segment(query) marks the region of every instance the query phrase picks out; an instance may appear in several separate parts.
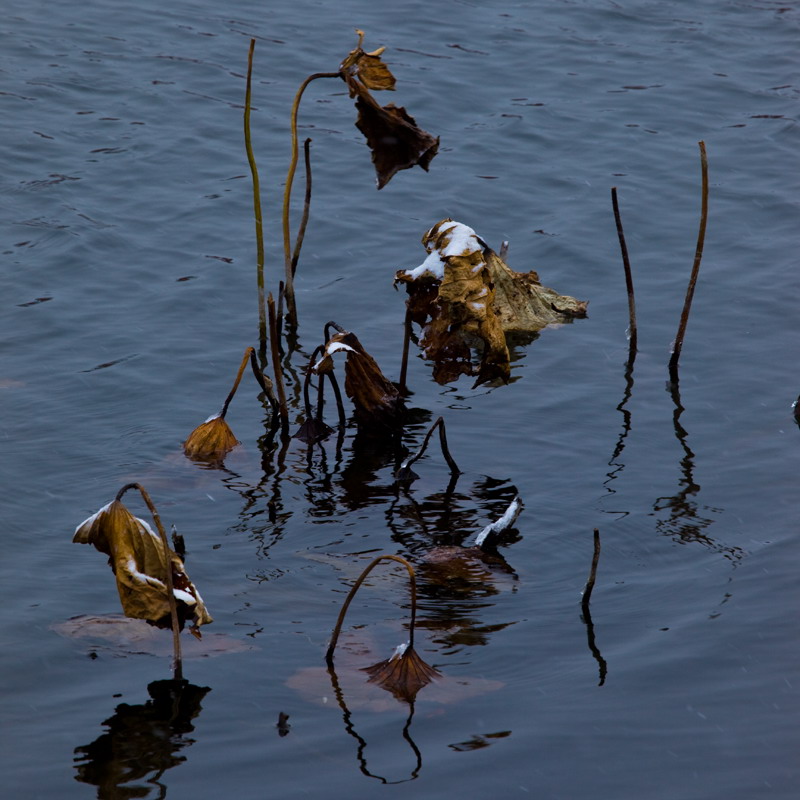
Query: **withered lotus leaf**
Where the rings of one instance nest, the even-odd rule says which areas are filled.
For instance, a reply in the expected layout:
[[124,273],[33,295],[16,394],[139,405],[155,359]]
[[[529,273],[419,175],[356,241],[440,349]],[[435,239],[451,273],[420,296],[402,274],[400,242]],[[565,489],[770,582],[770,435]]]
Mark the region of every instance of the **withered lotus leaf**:
[[405,284],[412,319],[423,327],[421,345],[427,357],[434,362],[434,378],[441,383],[446,383],[465,373],[473,374],[469,355],[473,346],[482,352],[476,385],[496,378],[507,382],[510,374],[509,353],[506,341],[507,334],[536,332],[550,324],[566,322],[586,315],[587,303],[558,293],[541,285],[536,272],[516,273],[469,227],[448,218],[439,222],[424,234],[422,242],[429,255],[418,268],[396,272],[395,283]]
[[340,66],[340,74],[347,84],[350,96],[356,99],[356,107],[359,113],[356,125],[365,137],[372,154],[372,159],[376,172],[378,190],[384,187],[398,171],[418,165],[427,171],[431,161],[438,151],[439,139],[417,126],[415,119],[403,108],[390,104],[382,107],[370,94],[370,90],[394,90],[396,80],[380,57],[384,47],[367,54],[362,48],[363,32],[359,31],[359,42],[357,48],[348,55]]
[[423,661],[411,645],[406,643],[398,647],[389,659],[380,662],[362,670],[370,675],[369,682],[380,686],[390,692],[398,699],[409,703],[413,702],[418,692],[437,678],[442,678],[441,673]]
[[220,461],[235,447],[240,443],[223,417],[219,414],[211,417],[192,431],[183,446],[186,456],[197,461]]
[[340,350],[346,351],[347,355],[345,366],[345,392],[354,404],[354,415],[359,426],[375,429],[386,429],[393,430],[401,423],[404,410],[404,403],[397,388],[384,376],[375,360],[363,347],[354,333],[345,331],[334,335],[325,346],[325,354],[318,364],[318,368],[322,370],[329,368],[331,354]]
[[114,574],[123,611],[127,617],[144,619],[158,627],[171,628],[170,610],[167,588],[167,564],[171,570],[181,626],[187,619],[193,622],[193,633],[200,626],[211,622],[212,618],[208,613],[202,599],[186,573],[183,561],[171,550],[166,551],[160,538],[145,521],[133,516],[120,500],[114,500],[79,525],[74,533],[73,542],[92,545],[101,552],[107,555]]

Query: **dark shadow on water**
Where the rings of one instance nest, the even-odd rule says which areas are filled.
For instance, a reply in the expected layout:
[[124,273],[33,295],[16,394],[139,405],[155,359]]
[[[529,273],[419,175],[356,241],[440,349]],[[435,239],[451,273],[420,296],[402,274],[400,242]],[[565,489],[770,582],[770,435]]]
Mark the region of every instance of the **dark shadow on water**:
[[194,730],[193,722],[200,712],[202,699],[211,688],[194,686],[185,680],[161,680],[148,684],[149,701],[139,705],[119,704],[112,717],[104,721],[107,730],[90,744],[75,748],[75,780],[97,786],[97,797],[101,800],[133,800],[133,798],[166,797],[167,787],[160,781],[166,771],[183,763],[187,757],[178,753],[195,742],[186,735]]

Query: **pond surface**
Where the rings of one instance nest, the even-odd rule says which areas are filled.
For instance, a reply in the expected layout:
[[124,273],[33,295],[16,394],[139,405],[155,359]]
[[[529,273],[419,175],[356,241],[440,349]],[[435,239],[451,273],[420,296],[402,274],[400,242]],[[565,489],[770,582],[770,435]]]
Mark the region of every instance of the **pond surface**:
[[[794,0],[465,2],[335,3],[90,2],[77,5],[8,0],[0,27],[2,206],[3,448],[2,795],[9,798],[446,797],[737,799],[799,796],[798,483],[800,434],[790,406],[798,393],[798,43],[800,9]],[[393,455],[349,423],[342,444],[269,441],[257,385],[246,375],[226,418],[243,444],[216,470],[185,460],[180,443],[222,403],[245,347],[259,344],[254,222],[242,124],[248,44],[255,37],[252,127],[264,203],[268,289],[276,293],[283,271],[279,206],[290,152],[289,112],[296,87],[311,72],[332,71],[356,44],[355,27],[366,30],[365,49],[382,47],[398,82],[393,98],[442,142],[428,172],[403,170],[380,192],[344,83],[320,81],[309,87],[300,110],[300,135],[312,137],[313,206],[297,275],[298,349],[286,358],[291,427],[302,421],[301,375],[330,318],[354,332],[392,380],[400,372],[405,294],[391,288],[395,271],[423,262],[422,233],[446,216],[470,225],[494,248],[509,240],[508,264],[589,303],[589,315],[516,347],[508,386],[437,385],[414,343],[408,374],[413,414],[402,441],[414,451],[433,419],[444,416],[451,452],[463,471],[454,488],[435,443],[414,468],[421,477],[404,491],[395,484]],[[147,486],[165,522],[186,537],[188,569],[214,618],[208,651],[187,649],[182,692],[172,685],[169,643],[75,635],[73,618],[120,614],[115,582],[102,554],[71,543],[74,528],[131,480]],[[413,707],[355,678],[407,639],[408,591],[404,573],[388,565],[375,572],[350,606],[338,662],[340,694],[324,669],[324,655],[340,605],[362,568],[380,552],[405,556],[420,567],[416,651],[447,683],[421,689]],[[459,545],[501,515],[517,490],[526,504],[498,561],[444,574],[427,558],[432,547]],[[680,363],[679,394],[667,390],[667,365],[695,252],[700,212],[700,140],[707,146],[711,197],[704,255]],[[636,291],[639,347],[632,373],[626,372],[628,305],[610,194],[617,187]],[[589,618],[580,609],[597,527],[602,546]],[[302,202],[302,168],[295,186],[295,227]]]

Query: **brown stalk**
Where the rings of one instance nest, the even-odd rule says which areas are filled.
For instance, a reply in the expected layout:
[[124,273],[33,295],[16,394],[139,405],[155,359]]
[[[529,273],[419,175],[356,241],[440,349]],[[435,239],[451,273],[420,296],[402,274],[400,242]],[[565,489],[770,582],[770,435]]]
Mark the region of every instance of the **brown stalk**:
[[249,48],[244,117],[244,132],[246,152],[252,175],[257,251],[257,277],[259,321],[259,347],[262,359],[266,359],[266,344],[267,330],[265,304],[264,265],[264,248],[259,176],[252,148],[250,128],[251,98],[251,82],[252,68],[255,39],[251,39]]
[[634,290],[631,268],[618,204],[616,187],[612,187],[611,191],[614,216],[620,245],[625,275],[628,300],[630,337],[629,342],[629,363],[631,367],[637,350],[637,329]]
[[290,210],[292,186],[298,159],[298,147],[297,120],[299,105],[303,94],[308,85],[314,80],[322,78],[338,78],[342,76],[338,71],[330,73],[315,73],[307,77],[299,88],[294,100],[291,113],[291,124],[292,150],[290,163],[287,175],[284,193],[282,220],[285,264],[285,282],[284,293],[286,298],[287,316],[292,324],[296,326],[297,316],[293,284],[292,254],[290,240]]
[[404,324],[404,330],[403,349],[401,367],[398,388],[403,396],[408,396],[407,381],[407,371],[409,350],[409,346],[411,335],[412,315],[409,299],[406,302],[406,310]]
[[312,187],[312,178],[310,158],[310,146],[312,139],[306,138],[304,142],[304,154],[305,174],[306,178],[304,204],[303,212],[292,257],[291,265],[292,277],[295,275],[300,253],[304,239],[305,232],[309,218]]
[[700,223],[694,261],[683,308],[671,358],[669,364],[669,369],[672,381],[677,382],[677,369],[689,316],[703,252],[704,240],[707,223],[709,186],[708,185],[708,168],[706,151],[704,141],[699,141],[701,163],[702,185],[702,202]]
[[277,386],[278,404],[282,425],[284,429],[288,426],[288,412],[283,381],[283,375],[280,357],[274,299],[270,291],[268,298],[268,310],[270,334],[270,344],[275,375],[275,382]]
[[356,581],[347,596],[339,613],[329,646],[325,656],[327,665],[332,668],[334,652],[346,613],[354,596],[368,575],[377,564],[389,560],[399,563],[406,567],[409,574],[411,598],[411,614],[409,630],[409,649],[413,648],[416,611],[416,581],[414,569],[408,561],[400,556],[390,555],[382,555],[375,558],[364,570]]
[[257,361],[254,349],[249,347],[251,368],[255,378],[259,384],[262,390],[268,399],[274,415],[278,414],[279,408],[279,404],[274,392],[274,388],[270,380],[265,377]]
[[233,398],[238,388],[244,371],[248,363],[254,355],[254,348],[248,347],[245,351],[233,385],[221,409],[219,416],[224,419],[228,409],[229,405]]
[[172,574],[172,565],[170,559],[170,548],[166,533],[154,504],[147,491],[138,483],[129,483],[122,487],[117,494],[115,500],[120,501],[125,493],[130,489],[135,489],[139,491],[153,518],[160,536],[164,548],[166,563],[166,582],[172,627],[174,655],[173,678],[177,680],[182,680],[182,660],[180,638],[180,630]]
[[456,476],[462,473],[450,453],[447,444],[444,418],[440,416],[433,424],[426,434],[422,444],[417,453],[412,457],[404,461],[396,473],[396,478],[401,479],[411,479],[415,477],[414,473],[410,470],[410,466],[422,456],[427,448],[430,439],[435,429],[439,427],[439,436],[442,453],[450,469],[451,475]]

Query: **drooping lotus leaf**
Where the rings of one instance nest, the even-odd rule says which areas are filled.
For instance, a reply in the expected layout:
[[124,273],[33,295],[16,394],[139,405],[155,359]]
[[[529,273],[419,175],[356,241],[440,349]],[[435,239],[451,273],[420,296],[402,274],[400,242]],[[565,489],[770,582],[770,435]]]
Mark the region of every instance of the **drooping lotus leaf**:
[[380,686],[394,695],[398,699],[409,703],[413,702],[418,692],[437,678],[442,678],[441,673],[423,661],[411,645],[407,643],[398,646],[390,658],[362,670],[370,675],[369,682]]
[[345,331],[336,334],[326,343],[324,357],[316,364],[315,371],[321,372],[330,369],[331,361],[330,356],[335,352],[342,350],[347,353],[345,368],[345,392],[354,404],[354,416],[359,426],[376,430],[394,430],[401,423],[404,410],[404,403],[399,391],[383,374],[374,358],[367,352],[353,333]]
[[395,78],[380,57],[384,47],[367,54],[362,48],[363,32],[359,31],[359,42],[357,48],[346,57],[340,66],[340,74],[347,84],[350,96],[356,99],[356,104],[359,114],[356,125],[365,137],[370,148],[377,176],[378,190],[384,187],[398,171],[418,165],[427,171],[431,161],[438,151],[439,139],[417,126],[415,119],[403,108],[390,104],[382,107],[370,94],[370,90],[394,90]]
[[223,417],[218,414],[211,417],[192,431],[183,446],[186,456],[196,461],[209,462],[218,462],[223,460],[227,454],[240,443]]
[[195,634],[199,626],[212,622],[201,597],[186,573],[183,561],[171,550],[166,551],[160,538],[145,521],[133,516],[120,500],[114,500],[79,525],[74,533],[73,542],[94,545],[97,550],[109,556],[109,562],[115,575],[122,608],[126,616],[146,620],[157,627],[171,628],[170,608],[167,590],[167,564],[171,572],[180,625],[191,619]]
[[536,332],[550,324],[567,322],[586,315],[587,303],[558,293],[541,285],[536,272],[516,273],[469,227],[448,218],[439,222],[424,234],[422,242],[429,255],[420,266],[412,270],[399,270],[394,281],[406,285],[411,318],[423,327],[421,345],[427,357],[434,362],[434,378],[441,383],[447,383],[462,374],[473,374],[471,350],[474,346],[482,352],[476,385],[496,378],[508,382],[510,374],[509,353],[506,341],[507,334]]

